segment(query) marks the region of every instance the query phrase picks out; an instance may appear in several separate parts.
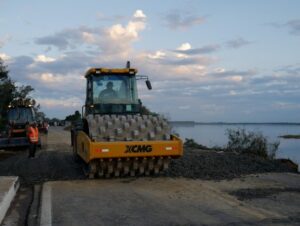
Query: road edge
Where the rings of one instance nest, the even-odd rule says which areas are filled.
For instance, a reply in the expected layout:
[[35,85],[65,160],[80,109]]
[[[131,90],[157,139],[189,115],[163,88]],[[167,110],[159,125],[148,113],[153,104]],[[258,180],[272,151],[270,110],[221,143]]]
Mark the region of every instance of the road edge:
[[45,183],[44,185],[43,183],[42,194],[41,203],[40,222],[40,226],[52,226],[52,190],[51,186],[47,183]]
[[0,203],[0,224],[1,224],[10,206],[12,201],[13,201],[16,194],[20,186],[19,178],[17,177],[16,176],[10,187],[8,191],[8,192],[5,193],[3,198]]

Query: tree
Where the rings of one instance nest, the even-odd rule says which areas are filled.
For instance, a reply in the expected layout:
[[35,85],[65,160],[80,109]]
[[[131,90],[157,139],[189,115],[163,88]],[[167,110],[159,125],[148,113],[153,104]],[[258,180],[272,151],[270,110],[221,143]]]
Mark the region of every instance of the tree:
[[6,66],[3,64],[3,61],[0,57],[0,81],[2,82],[4,80],[8,78],[8,72],[10,71],[8,71]]
[[29,85],[24,86],[23,84],[22,86],[18,87],[14,97],[15,99],[32,100],[33,100],[29,95],[33,90],[34,92],[34,88]]
[[9,72],[7,68],[4,64],[2,59],[0,57],[0,113],[0,128],[1,128],[7,123],[5,123],[7,119],[7,112],[9,104],[15,103],[19,103],[21,99],[22,103],[30,103],[35,111],[36,115],[45,117],[44,113],[39,111],[40,107],[40,105],[36,103],[36,102],[30,95],[31,92],[35,89],[29,85],[23,85],[19,87],[15,85],[15,83],[9,76]]
[[0,103],[0,128],[3,127],[5,121],[7,116],[7,108],[10,102],[13,100],[15,92],[16,92],[16,87],[14,83],[9,77],[7,68],[3,63],[2,59],[0,57],[0,98],[1,96]]
[[158,114],[149,110],[146,106],[142,105],[141,104],[141,108],[140,111],[142,115],[158,115]]
[[30,95],[30,93],[34,91],[34,88],[29,85],[23,86],[25,85],[18,87],[16,93],[15,91],[15,95],[14,99],[16,100],[20,99],[26,101],[26,102],[30,102],[36,115],[37,119],[43,120],[45,119],[45,115],[44,113],[40,111],[40,104],[37,104],[35,100]]
[[269,143],[267,138],[263,134],[259,132],[247,131],[244,129],[227,129],[228,140],[227,149],[227,150],[241,154],[250,154],[259,156],[265,158],[274,158],[276,154],[276,152],[280,144],[279,140],[274,143]]
[[75,113],[71,115],[66,116],[65,120],[67,121],[71,121],[72,122],[77,121],[81,119],[81,115],[79,111],[77,111],[79,110],[75,111]]

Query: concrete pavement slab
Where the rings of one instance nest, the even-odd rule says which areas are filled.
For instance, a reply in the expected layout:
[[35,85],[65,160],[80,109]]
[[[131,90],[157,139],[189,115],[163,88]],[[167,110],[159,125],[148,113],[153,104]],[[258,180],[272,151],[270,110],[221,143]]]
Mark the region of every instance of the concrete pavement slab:
[[10,205],[14,198],[19,187],[19,182],[18,177],[8,176],[0,176],[0,225],[6,213],[10,206]]
[[[49,182],[45,183],[43,187],[41,217],[41,225],[75,225],[177,225],[224,225],[228,224],[251,225],[261,225],[269,219],[287,219],[288,213],[283,214],[261,205],[255,205],[255,203],[241,201],[228,193],[228,186],[218,182],[209,182],[201,180],[161,178],[139,178],[135,179],[86,180],[79,181]],[[233,183],[236,189],[247,185],[243,180],[237,179],[236,182],[229,181],[228,184]],[[278,186],[278,181],[268,183],[269,187]],[[245,182],[251,184],[251,180],[260,180],[255,177]],[[226,192],[222,189],[226,186]]]

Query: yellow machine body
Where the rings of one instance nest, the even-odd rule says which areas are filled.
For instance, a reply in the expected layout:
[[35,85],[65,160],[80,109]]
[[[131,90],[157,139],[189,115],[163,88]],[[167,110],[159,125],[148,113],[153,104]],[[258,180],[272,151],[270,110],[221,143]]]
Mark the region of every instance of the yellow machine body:
[[183,155],[183,145],[181,139],[174,135],[171,135],[171,140],[165,141],[125,141],[103,142],[93,142],[84,132],[80,131],[77,135],[76,146],[78,155],[87,163],[95,159],[101,159],[124,158],[137,158],[168,157],[177,158]]

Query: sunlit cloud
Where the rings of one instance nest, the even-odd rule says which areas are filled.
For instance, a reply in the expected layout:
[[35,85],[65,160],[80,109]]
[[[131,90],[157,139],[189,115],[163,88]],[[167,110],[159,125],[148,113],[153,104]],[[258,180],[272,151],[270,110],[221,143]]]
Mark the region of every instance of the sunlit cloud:
[[44,55],[38,55],[34,60],[37,62],[41,62],[46,63],[55,61],[57,59],[50,57],[48,57]]
[[0,53],[0,59],[2,59],[4,61],[8,61],[12,58],[10,56],[4,53]]
[[146,16],[142,10],[136,10],[133,16],[134,18],[139,19],[146,19]]
[[153,54],[148,54],[148,57],[151,59],[161,59],[165,57],[166,55],[166,53],[162,51],[157,51]]
[[53,108],[77,108],[77,109],[81,107],[82,105],[82,100],[78,98],[74,97],[70,97],[72,98],[63,98],[59,99],[55,98],[36,98],[37,102],[42,103],[42,107],[46,109],[48,108],[52,109]]
[[132,44],[136,41],[139,40],[140,32],[144,30],[146,26],[146,19],[147,17],[142,10],[136,10],[127,24],[124,25],[120,23],[107,27],[101,28],[97,27],[93,28],[84,26],[78,28],[66,29],[56,33],[57,34],[41,37],[36,39],[35,43],[40,45],[55,46],[60,50],[73,49],[77,49],[85,45],[93,45],[100,48],[102,54],[108,54],[116,56],[117,55],[121,58],[127,57],[132,48]]
[[243,79],[243,77],[241,76],[232,76],[231,75],[230,80],[237,82],[241,82]]
[[178,48],[175,49],[179,50],[184,51],[191,49],[191,47],[190,43],[185,43],[181,44]]

